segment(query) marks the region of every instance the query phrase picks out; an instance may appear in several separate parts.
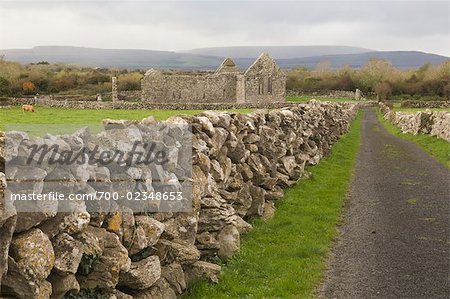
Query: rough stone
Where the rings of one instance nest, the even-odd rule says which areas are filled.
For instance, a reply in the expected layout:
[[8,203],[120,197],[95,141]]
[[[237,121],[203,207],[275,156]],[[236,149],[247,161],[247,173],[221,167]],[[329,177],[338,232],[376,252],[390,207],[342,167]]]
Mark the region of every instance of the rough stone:
[[240,217],[238,215],[233,222],[234,227],[235,226],[240,234],[248,232],[253,228],[251,224],[248,223]]
[[83,244],[66,233],[62,233],[54,238],[52,240],[55,256],[54,269],[63,273],[68,273],[75,274],[81,261],[83,253]]
[[228,225],[222,229],[218,235],[218,240],[220,248],[218,252],[218,256],[223,259],[227,259],[239,250],[240,246],[240,236],[239,232],[235,226],[231,225]]
[[198,226],[198,221],[196,216],[190,214],[184,213],[178,215],[175,217],[168,220],[164,222],[165,228],[163,235],[165,239],[174,240],[180,240],[189,244],[194,244],[196,237]]
[[146,247],[152,246],[157,243],[158,240],[162,233],[164,232],[165,226],[164,224],[148,216],[142,215],[138,216],[135,216],[135,219],[137,227],[142,227],[143,230],[145,234],[146,240]]
[[247,212],[247,216],[251,216],[256,215],[262,216],[264,212],[264,206],[265,190],[262,188],[255,186],[251,185],[250,188],[250,194],[252,199],[252,203],[251,206]]
[[129,270],[120,273],[119,285],[131,288],[140,290],[150,288],[161,276],[161,270],[160,261],[158,256],[151,256],[149,257],[137,262],[132,262]]
[[66,210],[72,210],[72,212],[60,212],[56,214],[56,216],[50,219],[39,225],[39,229],[40,229],[51,238],[55,237],[58,234],[64,232],[73,235],[84,230],[88,226],[90,222],[91,216],[86,210],[86,208],[83,202],[75,202],[69,203],[71,206],[71,208]]
[[6,184],[5,182],[0,183],[0,286],[1,284],[2,276],[6,274],[8,269],[8,254],[10,245],[15,228],[17,216],[16,215],[15,210],[5,206],[3,189]]
[[178,243],[167,240],[160,240],[155,246],[157,251],[156,252],[162,262],[169,263],[177,262],[183,265],[187,264],[191,264],[199,260],[200,254],[197,248],[193,245],[185,243],[183,244]]
[[174,290],[176,293],[181,294],[186,288],[185,276],[182,268],[180,264],[176,263],[173,263],[166,266],[162,267],[161,276],[166,279],[166,280]]
[[190,268],[186,269],[185,273],[186,277],[187,285],[190,286],[199,281],[204,280],[214,283],[218,283],[218,278],[220,274],[221,268],[219,265],[203,261],[196,261]]
[[77,293],[81,290],[78,282],[74,274],[59,274],[52,272],[48,278],[48,280],[51,284],[52,288],[52,298],[56,298],[59,299],[64,297],[66,293]]
[[272,218],[274,216],[275,212],[275,206],[273,202],[265,202],[264,205],[264,211],[262,217],[264,220],[268,220]]
[[38,284],[47,278],[53,267],[55,259],[54,251],[51,243],[48,237],[39,229],[32,229],[14,237],[11,243],[10,250],[10,255],[17,264],[17,267],[23,272],[25,276],[30,282],[34,282]]
[[[108,232],[104,229],[90,227],[92,233],[85,234],[85,237],[91,235],[89,238],[94,241],[97,237],[98,243],[94,245],[85,245],[85,251],[84,255],[94,260],[92,264],[87,267],[86,271],[87,275],[78,276],[81,288],[86,288],[90,289],[95,288],[99,288],[114,289],[119,281],[119,273],[122,271],[128,271],[131,266],[131,261],[128,256],[128,252],[125,247],[121,244],[117,235]],[[101,257],[95,254],[98,249],[99,244],[104,247]]]
[[176,293],[172,289],[169,284],[164,278],[160,278],[154,286],[147,290],[146,290],[139,292],[133,296],[133,298],[140,299],[175,299],[177,298]]

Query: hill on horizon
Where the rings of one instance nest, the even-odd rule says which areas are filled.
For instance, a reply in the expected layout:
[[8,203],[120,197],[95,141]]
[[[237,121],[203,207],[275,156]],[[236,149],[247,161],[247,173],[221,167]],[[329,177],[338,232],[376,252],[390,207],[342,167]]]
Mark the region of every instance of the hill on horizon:
[[[322,61],[328,61],[331,68],[338,68],[344,65],[349,65],[355,68],[360,68],[370,59],[374,58],[390,60],[394,67],[403,68],[417,68],[426,63],[437,64],[450,59],[444,56],[416,51],[376,51],[360,48],[341,46],[299,46],[247,47],[206,48],[192,50],[188,53],[165,51],[126,49],[105,49],[64,46],[40,46],[29,49],[12,49],[0,50],[0,55],[4,55],[5,60],[23,63],[36,63],[42,61],[46,61],[50,63],[56,63],[60,62],[74,65],[90,67],[140,69],[147,69],[154,68],[158,69],[203,70],[209,70],[216,69],[226,57],[230,56],[241,69],[245,69],[264,51],[268,52],[282,68],[287,69],[302,66],[309,68],[313,68]],[[218,54],[233,53],[237,55],[220,55]],[[215,53],[219,56],[210,55]]]
[[210,56],[240,58],[255,58],[264,52],[268,53],[273,57],[277,59],[285,59],[305,57],[309,57],[327,55],[353,54],[369,52],[372,52],[376,50],[363,48],[346,46],[334,46],[328,45],[318,46],[312,45],[310,46],[250,46],[228,47],[221,47],[201,48],[184,51],[187,53]]

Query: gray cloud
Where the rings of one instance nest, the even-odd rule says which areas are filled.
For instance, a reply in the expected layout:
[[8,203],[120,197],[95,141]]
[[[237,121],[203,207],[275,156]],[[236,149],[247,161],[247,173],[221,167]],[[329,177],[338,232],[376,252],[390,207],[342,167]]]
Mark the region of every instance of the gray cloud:
[[0,37],[0,48],[16,48],[52,44],[91,46],[107,48],[140,48],[174,50],[214,46],[263,45],[342,44],[384,50],[419,50],[438,53],[450,56],[450,51],[448,41],[450,37],[450,3],[446,1],[437,2],[427,1],[375,2],[361,1],[357,2],[325,1],[306,2],[302,1],[275,2],[265,1],[201,1],[164,2],[146,1],[66,1],[62,2],[18,1],[2,1],[0,5],[0,28],[8,28]]

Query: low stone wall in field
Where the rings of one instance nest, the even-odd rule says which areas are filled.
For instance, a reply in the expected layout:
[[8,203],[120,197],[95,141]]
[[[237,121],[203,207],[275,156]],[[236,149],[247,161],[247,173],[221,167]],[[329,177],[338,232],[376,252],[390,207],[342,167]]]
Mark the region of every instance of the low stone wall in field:
[[[80,109],[93,109],[97,110],[108,109],[144,110],[152,110],[156,109],[163,110],[215,110],[238,109],[250,108],[253,109],[273,109],[298,105],[298,103],[282,102],[284,103],[247,103],[243,104],[235,103],[168,103],[160,104],[141,102],[135,102],[119,101],[114,103],[110,102],[90,101],[85,101],[69,100],[71,101],[54,100],[46,98],[39,99],[39,104],[46,107]],[[34,103],[34,99],[30,98],[15,98],[3,102],[3,105],[15,106]]]
[[411,133],[415,135],[420,133],[423,134],[429,134],[448,141],[450,142],[450,112],[442,111],[422,111],[413,113],[401,112],[396,112],[384,104],[380,103],[381,110],[384,116],[384,118],[388,120],[399,127],[403,133]]
[[317,98],[347,98],[354,99],[355,97],[355,91],[335,90],[324,91],[316,92],[307,92],[291,90],[287,92],[288,97],[289,96],[309,96]]
[[[53,101],[59,103],[55,103],[55,105],[60,105],[60,103],[67,103],[74,102],[85,103],[88,105],[92,102],[97,102],[97,95],[61,95],[57,94],[55,95],[44,95],[37,98],[37,104],[39,105],[47,103],[51,106]],[[26,104],[35,104],[34,96],[26,96],[28,97],[12,98],[5,98],[0,100],[0,106],[14,106]],[[136,102],[141,100],[141,90],[131,90],[129,91],[118,91],[118,100],[128,102],[132,101]],[[106,104],[111,101],[111,91],[106,93],[102,93],[101,97],[104,102],[106,99]]]
[[401,107],[404,108],[450,108],[450,101],[427,101],[411,100],[401,101]]
[[[71,293],[71,298],[175,298],[196,281],[203,279],[213,282],[218,281],[221,268],[218,264],[219,259],[227,259],[239,250],[241,234],[253,228],[247,221],[253,217],[270,218],[275,211],[275,202],[283,197],[285,189],[291,186],[308,173],[304,167],[319,163],[320,159],[329,153],[332,145],[346,132],[357,111],[358,104],[346,103],[324,103],[313,101],[307,103],[270,111],[261,109],[250,114],[215,112],[207,112],[194,116],[178,116],[169,118],[167,122],[192,124],[193,170],[193,210],[188,213],[132,213],[126,210],[118,210],[111,214],[88,213],[81,207],[72,213],[31,215],[14,213],[4,214],[0,205],[0,278],[3,294],[23,298],[60,298]],[[93,171],[107,179],[108,171],[100,171],[95,167],[90,170],[75,168],[75,172]],[[106,121],[126,128],[137,123],[132,121]],[[4,147],[0,145],[0,165],[5,159]],[[82,135],[77,135],[76,147],[85,142]],[[2,189],[5,184],[4,174],[0,173]],[[142,124],[154,122],[150,119],[143,119]],[[4,144],[4,135],[0,135],[0,144]]]

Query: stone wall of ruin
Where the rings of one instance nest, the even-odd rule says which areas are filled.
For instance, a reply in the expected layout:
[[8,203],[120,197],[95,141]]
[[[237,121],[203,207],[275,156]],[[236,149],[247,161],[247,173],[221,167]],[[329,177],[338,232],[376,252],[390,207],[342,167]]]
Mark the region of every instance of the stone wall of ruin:
[[166,103],[170,102],[189,103],[227,103],[236,102],[236,76],[232,73],[228,73],[201,75],[171,74],[167,74],[157,71],[153,73],[145,76],[142,81],[142,100],[152,103]]
[[[192,123],[193,143],[193,211],[189,213],[170,213],[134,214],[126,210],[118,210],[112,214],[88,213],[81,207],[72,213],[30,215],[0,213],[0,277],[3,295],[12,295],[22,298],[59,298],[69,293],[80,298],[103,295],[108,298],[175,298],[196,281],[203,279],[213,282],[219,281],[221,268],[216,262],[217,258],[226,259],[238,251],[240,246],[240,235],[253,227],[246,221],[253,217],[270,218],[275,211],[275,203],[283,197],[284,189],[293,185],[307,173],[305,167],[319,163],[320,159],[329,153],[332,145],[346,132],[357,111],[357,105],[349,103],[324,103],[313,101],[306,104],[268,111],[259,111],[249,114],[214,112],[207,112],[194,116],[170,117],[168,123]],[[105,121],[127,128],[137,123],[132,121]],[[0,166],[5,162],[4,146],[0,146]],[[83,135],[77,135],[77,145],[85,141]],[[152,118],[143,119],[142,124],[153,123]],[[0,178],[4,189],[5,177],[1,172]],[[99,170],[95,169],[78,169],[82,172]],[[4,145],[4,137],[0,136],[0,145]]]
[[283,71],[279,68],[274,60],[267,55],[262,55],[254,64],[250,66],[244,74],[245,80],[245,102],[252,103],[281,102],[285,101],[286,89],[286,76]]
[[380,107],[385,119],[398,126],[403,133],[420,134],[429,134],[450,142],[450,112],[442,111],[422,111],[413,113],[405,112],[396,112],[381,102]]

